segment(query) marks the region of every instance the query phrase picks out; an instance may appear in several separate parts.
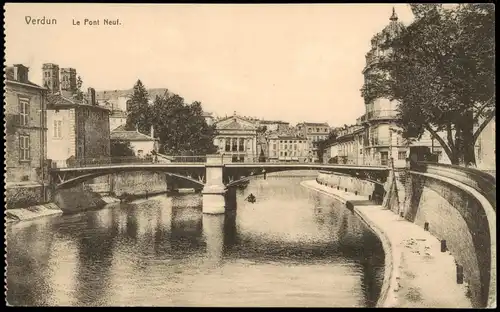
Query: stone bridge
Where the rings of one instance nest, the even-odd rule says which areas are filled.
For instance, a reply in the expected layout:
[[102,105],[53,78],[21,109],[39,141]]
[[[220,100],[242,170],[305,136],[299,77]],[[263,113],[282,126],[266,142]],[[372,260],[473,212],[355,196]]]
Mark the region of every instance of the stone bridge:
[[101,163],[83,163],[60,167],[50,168],[51,184],[55,190],[67,188],[97,177],[115,173],[138,171],[163,172],[172,177],[186,180],[199,185],[203,190],[203,213],[217,214],[225,212],[225,202],[224,195],[227,189],[246,182],[253,177],[263,175],[265,179],[268,173],[295,170],[319,170],[335,172],[349,175],[361,179],[367,179],[384,183],[388,177],[389,168],[382,166],[368,166],[310,163],[273,163],[269,162],[253,163],[233,163],[230,157],[222,155],[209,155],[189,159],[180,159],[180,162],[166,162],[162,163],[148,162],[141,162]]

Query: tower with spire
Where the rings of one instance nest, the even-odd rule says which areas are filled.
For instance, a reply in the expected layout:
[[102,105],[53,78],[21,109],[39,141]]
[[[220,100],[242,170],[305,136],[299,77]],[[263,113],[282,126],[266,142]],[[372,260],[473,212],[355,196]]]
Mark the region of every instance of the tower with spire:
[[[398,105],[397,101],[393,101],[387,98],[382,97],[374,99],[367,97],[365,101],[366,114],[360,118],[361,122],[365,127],[367,134],[362,146],[364,163],[368,165],[373,164],[382,164],[387,165],[392,157],[395,161],[398,167],[403,161],[403,157],[398,152],[405,153],[404,147],[397,144],[403,140],[391,132],[390,128],[397,128],[396,120],[397,116],[396,110]],[[370,50],[366,55],[366,65],[363,71],[365,78],[365,87],[370,85],[370,81],[373,73],[380,73],[381,69],[377,66],[381,57],[390,57],[390,49],[383,44],[397,36],[404,27],[402,23],[398,21],[398,17],[395,9],[393,6],[392,13],[389,17],[389,23],[379,32],[372,37]]]
[[398,19],[398,17],[395,11],[395,9],[393,6],[392,10],[392,14],[390,18],[390,20],[396,22]]

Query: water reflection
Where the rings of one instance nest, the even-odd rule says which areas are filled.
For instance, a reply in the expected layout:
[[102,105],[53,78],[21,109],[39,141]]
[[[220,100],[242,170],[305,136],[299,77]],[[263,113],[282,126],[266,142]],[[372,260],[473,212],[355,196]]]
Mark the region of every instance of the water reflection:
[[[373,306],[377,299],[383,272],[383,255],[379,242],[357,217],[330,198],[303,188],[299,184],[300,178],[271,178],[265,180],[255,180],[244,190],[238,190],[233,207],[224,215],[203,215],[201,196],[194,194],[175,197],[160,196],[151,200],[113,206],[107,209],[10,226],[7,233],[8,249],[8,303],[15,305],[87,305],[220,306]],[[251,192],[257,196],[257,202],[252,204],[243,200]]]

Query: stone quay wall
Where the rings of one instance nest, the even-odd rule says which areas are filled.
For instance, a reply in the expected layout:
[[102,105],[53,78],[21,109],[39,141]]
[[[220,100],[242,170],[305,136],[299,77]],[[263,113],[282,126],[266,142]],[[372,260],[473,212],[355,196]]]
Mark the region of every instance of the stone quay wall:
[[[405,219],[429,231],[432,235],[445,242],[447,248],[456,259],[457,265],[463,268],[464,281],[468,284],[472,303],[476,308],[496,305],[496,199],[492,197],[492,189],[496,189],[496,181],[489,181],[489,189],[484,188],[485,181],[474,172],[469,169],[457,167],[433,164],[411,168],[406,171],[403,187],[399,192],[390,192],[385,201],[389,209],[400,214]],[[396,193],[405,198],[395,198]],[[396,187],[401,188],[401,184],[397,182]]]

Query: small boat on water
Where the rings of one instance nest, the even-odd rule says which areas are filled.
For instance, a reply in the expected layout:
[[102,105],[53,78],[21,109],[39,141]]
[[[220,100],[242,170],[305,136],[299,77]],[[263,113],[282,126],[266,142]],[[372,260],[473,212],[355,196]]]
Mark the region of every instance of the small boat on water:
[[251,194],[247,196],[246,200],[251,203],[255,203],[256,202],[256,198],[251,192]]

